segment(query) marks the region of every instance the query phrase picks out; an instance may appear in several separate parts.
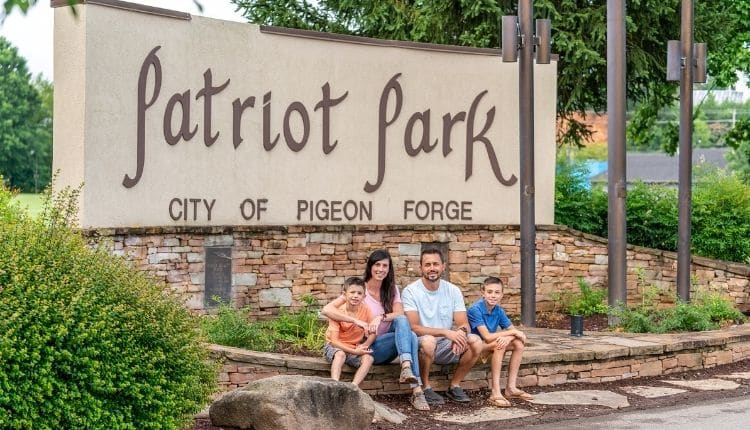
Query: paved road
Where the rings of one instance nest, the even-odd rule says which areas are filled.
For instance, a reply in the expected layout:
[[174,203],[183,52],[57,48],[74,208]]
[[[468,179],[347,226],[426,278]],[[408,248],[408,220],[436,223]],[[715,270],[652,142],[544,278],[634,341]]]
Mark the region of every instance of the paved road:
[[522,427],[531,430],[572,430],[591,429],[624,430],[743,430],[750,429],[750,397],[740,397],[735,399],[720,400],[683,406],[678,406],[638,411],[618,413],[533,426]]

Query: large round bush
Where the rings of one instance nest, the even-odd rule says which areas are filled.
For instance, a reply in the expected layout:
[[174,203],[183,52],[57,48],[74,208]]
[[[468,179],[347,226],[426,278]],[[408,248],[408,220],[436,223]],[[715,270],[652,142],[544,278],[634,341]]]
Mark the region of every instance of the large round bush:
[[103,251],[92,251],[78,234],[68,226],[76,193],[59,196],[56,203],[48,204],[42,217],[33,221],[8,205],[8,192],[0,186],[0,428],[29,429],[177,429],[185,426],[196,412],[205,405],[215,386],[215,371],[200,340],[195,319],[160,286],[128,267],[122,260]]

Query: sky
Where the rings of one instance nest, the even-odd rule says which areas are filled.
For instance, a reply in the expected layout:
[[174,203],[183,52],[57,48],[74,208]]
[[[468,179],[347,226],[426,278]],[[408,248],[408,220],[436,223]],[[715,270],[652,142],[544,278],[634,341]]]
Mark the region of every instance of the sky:
[[[35,6],[29,9],[28,14],[24,15],[17,10],[7,17],[4,23],[0,24],[0,34],[11,42],[19,50],[19,54],[27,60],[27,66],[30,72],[35,76],[40,73],[48,80],[53,80],[53,10],[50,6],[50,0],[38,0]],[[192,0],[130,0],[131,3],[138,3],[185,12],[192,14],[227,20],[247,22],[242,16],[234,11],[235,7],[229,0],[199,0],[203,7],[203,13],[199,12]]]

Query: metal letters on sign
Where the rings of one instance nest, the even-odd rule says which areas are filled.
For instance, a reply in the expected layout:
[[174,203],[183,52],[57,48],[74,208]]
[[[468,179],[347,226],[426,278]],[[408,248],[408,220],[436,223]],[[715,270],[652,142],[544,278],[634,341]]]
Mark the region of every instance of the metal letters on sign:
[[220,303],[231,303],[231,297],[232,274],[231,269],[231,247],[220,247],[205,247],[205,290],[204,305],[207,307],[217,307]]

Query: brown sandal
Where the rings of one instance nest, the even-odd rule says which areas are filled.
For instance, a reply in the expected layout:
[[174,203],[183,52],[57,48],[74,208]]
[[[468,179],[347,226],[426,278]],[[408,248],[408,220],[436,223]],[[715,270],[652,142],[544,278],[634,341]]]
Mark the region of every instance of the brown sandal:
[[423,392],[418,393],[411,395],[410,402],[414,409],[420,411],[429,411],[430,409],[429,405],[427,401]]
[[497,407],[504,408],[511,407],[512,406],[510,402],[505,398],[501,396],[502,397],[489,397],[488,402],[492,405]]
[[517,392],[513,393],[509,393],[506,389],[505,396],[508,399],[518,399],[526,401],[531,401],[535,399],[532,395],[521,390]]

